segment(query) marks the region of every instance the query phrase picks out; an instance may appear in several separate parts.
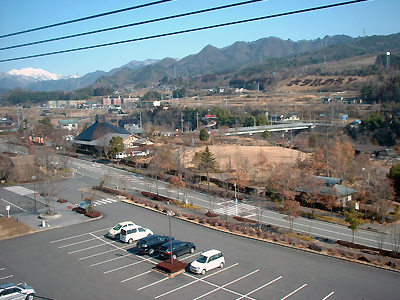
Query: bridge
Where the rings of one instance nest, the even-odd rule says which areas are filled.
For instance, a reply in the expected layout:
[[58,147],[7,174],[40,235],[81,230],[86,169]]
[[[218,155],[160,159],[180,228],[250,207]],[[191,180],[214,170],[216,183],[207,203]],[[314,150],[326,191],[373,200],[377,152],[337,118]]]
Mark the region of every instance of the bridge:
[[283,131],[285,132],[293,130],[302,130],[316,127],[313,123],[307,122],[297,122],[295,123],[285,123],[273,125],[256,126],[246,127],[230,128],[226,130],[217,129],[213,130],[214,135],[223,135],[227,136],[248,134],[261,133],[265,131],[274,132]]

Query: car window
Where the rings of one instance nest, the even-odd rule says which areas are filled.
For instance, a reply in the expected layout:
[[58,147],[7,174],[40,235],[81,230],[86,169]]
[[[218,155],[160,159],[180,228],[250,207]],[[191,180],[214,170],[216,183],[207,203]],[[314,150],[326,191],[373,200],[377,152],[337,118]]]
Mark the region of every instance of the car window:
[[144,232],[145,230],[142,228],[138,228],[139,233],[140,232]]
[[197,260],[199,263],[206,263],[208,258],[207,256],[202,255],[201,254]]
[[137,229],[135,228],[130,230],[129,231],[130,235],[132,233],[136,233],[137,231]]
[[120,226],[122,225],[118,224],[112,228],[115,230],[118,230],[122,227]]

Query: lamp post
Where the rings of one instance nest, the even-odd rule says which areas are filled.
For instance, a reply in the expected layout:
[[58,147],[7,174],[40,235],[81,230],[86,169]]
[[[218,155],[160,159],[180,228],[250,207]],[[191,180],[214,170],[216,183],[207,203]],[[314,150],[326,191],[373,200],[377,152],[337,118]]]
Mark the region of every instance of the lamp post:
[[236,187],[236,183],[234,183],[234,187],[235,195],[234,193],[235,199],[235,216],[237,216],[237,212],[238,206],[237,208],[238,204],[237,196]]
[[173,214],[172,210],[168,210],[167,213],[167,214],[169,218],[169,224],[170,240],[170,250],[171,248],[170,260],[171,266],[173,263],[173,256],[172,239],[171,222],[171,217]]
[[34,181],[34,195],[35,209],[35,214],[37,211],[37,204],[36,195],[35,182],[36,176],[32,176],[32,180]]

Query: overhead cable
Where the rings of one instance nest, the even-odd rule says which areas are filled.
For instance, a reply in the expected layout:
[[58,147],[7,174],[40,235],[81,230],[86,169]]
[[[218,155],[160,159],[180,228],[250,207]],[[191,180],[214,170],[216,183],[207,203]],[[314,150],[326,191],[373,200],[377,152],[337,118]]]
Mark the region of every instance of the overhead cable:
[[143,4],[131,7],[121,9],[107,12],[94,15],[76,19],[71,20],[53,24],[47,25],[40,27],[25,30],[7,34],[3,35],[0,36],[0,38],[3,38],[22,34],[41,30],[59,26],[78,22],[92,19],[119,13],[127,11],[141,8],[150,6],[167,2],[173,1],[175,0],[159,0],[152,2]]
[[135,26],[157,22],[167,20],[203,13],[213,11],[234,7],[252,3],[256,2],[265,1],[263,0],[249,0],[247,1],[225,5],[191,12],[185,13],[164,17],[149,20],[113,27],[92,31],[71,35],[60,37],[44,40],[22,44],[0,48],[0,50],[6,50],[45,43],[83,36],[93,34],[105,32],[113,30],[126,28]]
[[26,59],[53,55],[58,54],[73,52],[90,49],[98,48],[108,46],[116,45],[133,42],[146,40],[163,37],[204,30],[222,27],[251,22],[273,18],[297,14],[314,11],[336,7],[357,3],[369,1],[371,0],[354,0],[350,1],[344,2],[327,5],[304,9],[288,12],[271,15],[267,16],[259,17],[237,21],[230,22],[219,24],[196,28],[154,35],[138,38],[108,43],[89,46],[57,51],[26,56],[19,57],[0,60],[0,62],[6,62]]

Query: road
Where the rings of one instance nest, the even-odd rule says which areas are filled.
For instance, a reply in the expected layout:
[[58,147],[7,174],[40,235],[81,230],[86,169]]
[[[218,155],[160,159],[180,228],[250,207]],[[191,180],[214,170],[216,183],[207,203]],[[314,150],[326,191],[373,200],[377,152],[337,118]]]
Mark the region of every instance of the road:
[[[141,191],[149,191],[156,192],[156,186],[158,186],[159,193],[164,196],[174,198],[178,198],[178,194],[177,190],[169,189],[167,183],[159,181],[155,185],[154,181],[135,174],[106,165],[89,161],[77,159],[71,159],[70,163],[72,169],[76,171],[78,177],[91,178],[93,182],[99,182],[99,180],[104,174],[108,174],[112,181],[108,186],[112,185],[117,186],[121,189],[121,180],[127,180],[129,189],[135,189]],[[225,201],[220,198],[214,199],[208,195],[191,190],[188,194],[187,201],[209,210],[211,205],[214,211],[222,215],[226,214],[231,215],[240,215],[257,221],[257,208],[251,205],[239,202],[236,206],[234,201]],[[312,220],[305,218],[297,218],[294,223],[294,230],[321,238],[325,238],[333,240],[339,240],[352,241],[353,232],[345,226],[317,220]],[[355,243],[362,244],[373,247],[379,247],[379,243],[383,238],[382,248],[392,251],[392,246],[390,238],[387,234],[382,234],[365,230],[361,230],[355,233]],[[264,210],[262,216],[262,223],[268,224],[284,228],[289,228],[289,222],[285,220],[283,215],[271,210]],[[180,191],[179,198],[183,201],[183,195]]]
[[123,202],[114,202],[96,207],[105,216],[100,220],[49,230],[6,240],[0,241],[0,284],[10,281],[27,283],[34,286],[37,292],[37,299],[58,300],[83,299],[87,300],[100,299],[267,299],[395,299],[398,293],[397,284],[400,279],[399,273],[345,261],[334,258],[227,234],[180,220],[172,218],[172,235],[178,239],[192,241],[197,247],[195,255],[185,255],[179,259],[190,264],[201,252],[214,248],[222,250],[226,258],[226,264],[224,268],[211,271],[204,276],[187,272],[171,279],[151,270],[159,260],[155,257],[141,256],[137,255],[134,246],[108,239],[104,236],[109,228],[121,220],[130,220],[152,229],[155,233],[169,235],[168,216]]

